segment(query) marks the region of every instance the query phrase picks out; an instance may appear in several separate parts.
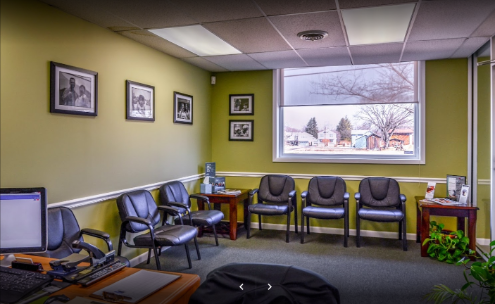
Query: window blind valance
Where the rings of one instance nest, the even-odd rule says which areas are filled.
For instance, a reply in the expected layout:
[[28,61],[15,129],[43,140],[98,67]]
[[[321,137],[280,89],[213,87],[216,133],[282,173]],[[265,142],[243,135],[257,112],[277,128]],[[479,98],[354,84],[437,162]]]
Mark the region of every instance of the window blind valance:
[[418,103],[417,62],[406,62],[402,63],[396,63],[369,65],[321,67],[313,68],[283,69],[283,97],[281,101],[281,106],[345,105],[368,104],[413,103]]

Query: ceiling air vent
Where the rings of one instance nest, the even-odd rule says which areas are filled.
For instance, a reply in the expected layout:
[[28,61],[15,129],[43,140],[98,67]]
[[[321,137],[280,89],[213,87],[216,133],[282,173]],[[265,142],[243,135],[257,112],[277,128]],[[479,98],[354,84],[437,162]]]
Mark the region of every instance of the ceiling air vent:
[[315,41],[324,39],[328,34],[327,32],[319,30],[312,30],[308,31],[304,31],[297,34],[297,36],[303,40]]

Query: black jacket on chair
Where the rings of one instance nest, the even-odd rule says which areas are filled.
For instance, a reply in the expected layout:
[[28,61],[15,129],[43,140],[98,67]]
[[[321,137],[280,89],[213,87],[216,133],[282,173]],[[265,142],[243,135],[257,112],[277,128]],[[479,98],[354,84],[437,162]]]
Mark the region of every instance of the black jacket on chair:
[[360,247],[360,219],[378,222],[399,222],[399,240],[403,240],[403,250],[407,252],[406,223],[406,196],[400,193],[400,188],[398,183],[395,179],[382,177],[371,177],[361,180],[359,188],[359,192],[355,194],[356,204],[356,241],[357,247]]
[[[298,233],[297,210],[297,200],[294,181],[292,177],[285,175],[266,175],[261,179],[259,188],[252,190],[249,194],[249,201],[247,221],[247,238],[250,238],[250,227],[251,221],[250,217],[251,213],[258,214],[259,226],[259,230],[262,230],[261,215],[287,215],[287,221],[286,242],[289,242],[290,219],[290,215],[294,210],[295,224],[295,232]],[[257,204],[252,204],[253,198],[255,193],[258,193],[258,200]]]

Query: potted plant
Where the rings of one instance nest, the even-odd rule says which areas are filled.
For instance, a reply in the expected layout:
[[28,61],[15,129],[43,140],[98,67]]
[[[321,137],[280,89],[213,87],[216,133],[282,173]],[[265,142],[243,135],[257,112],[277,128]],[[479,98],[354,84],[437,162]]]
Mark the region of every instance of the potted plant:
[[[466,266],[468,259],[465,258],[459,263],[465,266],[464,275],[466,282],[460,289],[453,290],[443,284],[435,285],[432,291],[426,295],[427,300],[431,300],[437,303],[442,303],[445,301],[450,299],[452,303],[458,303],[495,304],[495,257],[493,254],[495,250],[495,241],[490,242],[490,249],[489,254],[485,254],[486,258],[485,262],[473,262],[470,267]],[[474,288],[478,286],[478,290],[472,293],[467,288]],[[471,282],[470,277],[475,280]]]

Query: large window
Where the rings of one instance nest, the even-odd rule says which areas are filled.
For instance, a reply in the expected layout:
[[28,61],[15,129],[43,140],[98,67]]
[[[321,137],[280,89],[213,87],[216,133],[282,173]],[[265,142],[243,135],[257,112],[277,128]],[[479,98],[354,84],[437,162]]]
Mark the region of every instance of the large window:
[[274,71],[274,161],[388,163],[424,163],[424,114],[422,77],[423,73],[422,62],[403,62],[405,63],[288,69]]

